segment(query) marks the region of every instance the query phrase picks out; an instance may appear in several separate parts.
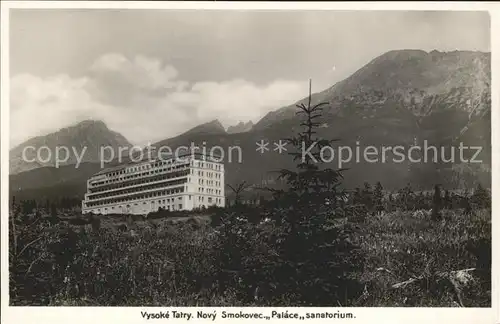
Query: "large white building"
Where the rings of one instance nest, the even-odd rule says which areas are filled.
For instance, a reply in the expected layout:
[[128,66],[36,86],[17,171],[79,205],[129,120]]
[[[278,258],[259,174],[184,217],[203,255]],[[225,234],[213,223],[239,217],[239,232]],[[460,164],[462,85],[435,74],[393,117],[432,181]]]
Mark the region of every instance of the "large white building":
[[182,156],[145,161],[121,165],[103,170],[92,176],[87,182],[87,192],[82,203],[82,212],[87,213],[91,212],[97,214],[145,214],[156,211],[160,208],[173,211],[178,210],[191,210],[195,208],[214,206],[225,207],[224,178],[224,165],[214,157],[200,154],[190,154]]

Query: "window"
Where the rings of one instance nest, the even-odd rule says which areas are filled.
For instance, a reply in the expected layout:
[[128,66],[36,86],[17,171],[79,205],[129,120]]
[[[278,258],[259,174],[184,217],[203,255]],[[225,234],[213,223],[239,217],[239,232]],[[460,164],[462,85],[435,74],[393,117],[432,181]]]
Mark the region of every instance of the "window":
[[179,209],[182,209],[182,204],[180,204],[178,205]]

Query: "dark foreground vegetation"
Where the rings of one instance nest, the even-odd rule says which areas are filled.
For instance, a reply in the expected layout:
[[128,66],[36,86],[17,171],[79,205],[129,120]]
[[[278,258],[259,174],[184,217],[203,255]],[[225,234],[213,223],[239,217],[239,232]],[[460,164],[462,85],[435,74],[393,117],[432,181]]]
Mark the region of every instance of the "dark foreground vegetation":
[[[40,208],[32,204],[12,202],[10,221],[10,305],[75,305],[278,306],[438,306],[489,307],[491,303],[491,200],[489,191],[479,187],[472,194],[443,191],[437,185],[431,194],[415,193],[409,185],[396,193],[386,193],[380,184],[349,192],[341,189],[342,171],[324,168],[307,157],[303,160],[297,159],[297,170],[282,170],[278,172],[286,183],[286,189],[270,189],[274,198],[254,206],[243,205],[236,199],[235,205],[224,209],[211,209],[197,216],[158,212],[147,217],[127,216],[84,216],[49,205]],[[328,141],[314,137],[315,119],[321,109],[320,105],[299,107],[305,116],[305,131],[289,141],[297,147],[319,143],[317,153]]]
[[[310,232],[291,241],[290,233],[280,220],[266,214],[268,206],[247,207],[243,205],[213,212],[211,216],[191,216],[150,219],[128,216],[100,218],[74,217],[67,220],[55,219],[43,209],[24,214],[11,215],[10,276],[10,305],[286,305],[399,306],[489,306],[491,285],[491,217],[489,207],[474,206],[469,213],[463,208],[440,210],[440,219],[433,219],[432,210],[399,208],[400,197],[390,207],[388,198],[383,200],[383,210],[373,213],[363,211],[363,216],[340,217],[329,221],[324,233]],[[356,205],[360,209],[365,209],[365,205]]]

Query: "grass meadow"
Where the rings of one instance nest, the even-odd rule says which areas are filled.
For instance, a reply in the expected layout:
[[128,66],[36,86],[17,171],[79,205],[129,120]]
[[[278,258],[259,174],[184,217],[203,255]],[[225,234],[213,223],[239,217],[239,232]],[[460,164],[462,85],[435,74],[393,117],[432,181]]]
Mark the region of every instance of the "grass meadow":
[[[99,222],[78,221],[87,218],[75,211],[60,212],[56,221],[42,210],[35,210],[29,214],[11,212],[10,245],[10,305],[115,306],[303,306],[302,287],[280,282],[281,278],[288,275],[282,265],[278,244],[282,226],[268,217],[253,221],[240,215],[262,213],[257,207],[233,207],[199,215],[168,216],[154,219],[121,215],[102,217]],[[438,220],[432,219],[430,210],[400,210],[371,212],[361,219],[337,218],[335,226],[341,228],[349,227],[349,239],[355,247],[356,261],[345,260],[358,266],[338,276],[350,277],[351,282],[343,286],[341,295],[331,292],[333,299],[319,302],[320,306],[407,307],[489,307],[491,303],[491,211],[487,207],[466,213],[464,209],[442,210],[442,217]],[[312,276],[321,279],[325,274],[319,269],[313,269]],[[314,301],[308,304],[319,306]]]

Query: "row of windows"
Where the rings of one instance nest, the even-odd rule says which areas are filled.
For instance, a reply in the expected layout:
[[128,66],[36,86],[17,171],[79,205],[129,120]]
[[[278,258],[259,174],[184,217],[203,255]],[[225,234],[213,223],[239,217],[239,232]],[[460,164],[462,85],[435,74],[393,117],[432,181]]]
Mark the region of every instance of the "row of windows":
[[[215,181],[215,182],[212,180],[206,180],[206,185],[209,186],[217,186],[217,187],[221,186],[221,182],[219,181]],[[201,185],[205,185],[205,181],[202,179],[198,179],[198,184]]]
[[197,161],[193,163],[193,160],[191,165],[192,165],[196,167],[207,168],[217,170],[222,170],[222,166],[221,164],[204,162]]
[[[206,176],[206,177],[211,178],[221,178],[221,173],[217,172],[210,172],[206,171]],[[203,171],[198,171],[198,176],[203,177],[205,174],[205,172]],[[194,173],[192,172],[191,172],[192,174]]]
[[209,186],[213,186],[220,187],[221,185],[222,184],[218,181],[211,180],[207,180],[207,185]]
[[[149,201],[150,202],[143,201],[142,204],[140,202],[136,202],[132,204],[123,205],[119,206],[115,206],[103,207],[91,210],[89,211],[98,213],[102,211],[107,212],[129,212],[131,207],[143,206],[145,212],[148,210],[148,206],[151,206],[151,210],[157,210],[161,207],[167,210],[174,210],[176,205],[176,201],[182,201],[182,197],[177,197],[173,198],[169,198]],[[220,198],[206,197],[208,205],[216,204],[220,204],[224,201]],[[106,203],[101,203],[97,204],[89,204],[85,207],[94,207],[99,206],[106,205]],[[205,202],[205,197],[201,196],[198,196],[198,202],[203,203]],[[182,203],[177,203],[178,209],[182,209]],[[189,195],[189,200],[191,200],[193,196]],[[116,201],[112,201],[114,202],[109,203],[116,203]]]
[[[89,188],[89,193],[95,193],[107,191],[116,189],[125,188],[136,186],[142,184],[150,183],[159,181],[187,176],[190,173],[186,170],[187,171],[181,171],[173,173],[169,173],[164,175],[155,175],[151,177],[146,177],[146,178],[128,181],[122,183],[105,186],[97,188]],[[187,179],[180,180],[184,182],[189,182],[189,178]]]
[[[179,171],[188,167],[188,163],[183,165],[178,165],[171,168],[157,169],[146,172],[135,174],[114,179],[107,180],[91,183],[91,187],[96,187],[93,192],[101,191],[106,190],[114,184],[126,182],[130,180],[136,180],[149,177],[155,176],[161,174],[170,174],[168,173],[177,174],[182,171]],[[222,177],[220,173],[216,172],[206,172],[206,176],[210,178],[214,177],[219,179]],[[198,176],[204,176],[204,171],[197,171]],[[195,174],[195,172],[192,168],[191,170],[185,172],[191,174]],[[170,178],[175,176],[169,176]],[[118,185],[114,187],[119,187]]]
[[[122,170],[106,174],[107,177],[115,177],[126,174],[140,171],[149,170],[153,168],[157,168],[163,166],[171,165],[178,161],[171,159],[164,161],[159,161],[149,164],[148,164],[126,168]],[[190,163],[184,163],[181,165],[189,165],[197,167],[206,168],[217,170],[222,170],[221,164],[205,162],[197,161],[190,161]],[[179,165],[173,165],[172,168],[176,169]]]
[[[106,205],[111,204],[125,202],[129,202],[127,201],[126,201],[114,199],[115,200],[109,200],[93,203],[89,203],[85,204],[85,207],[92,207]],[[171,203],[173,204],[176,198],[170,198],[172,199],[167,199],[167,203]],[[179,197],[176,199],[180,200],[183,198]],[[139,202],[138,203],[134,203],[134,205],[137,205]],[[143,204],[146,204],[146,202],[143,202]],[[135,199],[133,200],[138,200],[136,199]],[[128,205],[126,206],[131,206],[129,205]]]
[[[186,179],[182,179],[158,182],[147,185],[136,186],[137,187],[128,186],[124,188],[117,188],[121,190],[108,191],[101,193],[94,193],[87,195],[87,200],[96,200],[110,197],[114,197],[127,194],[128,195],[161,188],[165,189],[166,187],[177,186],[184,184],[190,179],[188,178]],[[214,188],[208,188],[198,187],[198,192],[218,195],[222,195],[222,190]],[[180,187],[167,190],[168,194],[181,192],[188,191],[187,185]]]
[[[116,197],[112,199],[108,199],[100,201],[91,201],[87,202],[87,205],[90,206],[97,204],[101,205],[103,204],[107,204],[115,202],[121,202],[130,201],[149,198],[168,195],[176,194],[184,192],[184,187],[174,188],[174,189],[151,192],[146,193],[138,192],[132,195],[121,197]],[[104,197],[94,198],[95,199],[113,197],[108,195]]]
[[209,188],[207,188],[207,193],[210,194],[221,195],[221,190]]
[[[147,202],[143,200],[142,205],[151,204],[152,206],[161,205],[166,205],[175,204],[176,201],[182,201],[182,197],[178,197],[166,198],[162,199],[154,200]],[[93,207],[128,201],[123,199],[112,199],[96,202],[88,202],[84,204],[84,207]],[[206,197],[209,204],[215,203],[218,204],[222,203],[222,198]],[[143,199],[150,198],[154,197],[162,193],[155,193],[152,195],[144,195],[139,197],[135,197],[133,200]],[[199,202],[205,202],[205,197],[203,196],[197,196]],[[139,201],[133,204],[135,206],[142,204]],[[192,195],[189,195],[187,199],[192,200]],[[129,208],[131,205],[129,204],[125,207]],[[126,206],[123,204],[122,209]]]
[[[210,205],[211,204],[215,201],[216,205],[217,204],[218,204],[222,203],[222,199],[220,198],[215,198],[215,200],[214,199],[213,197],[207,197],[207,201]],[[204,202],[205,198],[204,196],[198,196],[198,201],[200,202]]]
[[[109,207],[99,208],[92,210],[91,211],[91,212],[100,213],[101,211],[108,212],[108,211],[112,213],[115,211],[118,212],[124,212],[128,210],[132,206],[128,205],[126,206],[128,207],[122,206],[113,206]],[[158,206],[168,210],[173,210],[175,209],[175,205],[166,205],[164,202],[163,206]],[[182,209],[183,204],[178,204],[178,209]],[[138,206],[137,202],[136,204],[135,202],[134,206]]]
[[157,169],[145,172],[130,175],[126,176],[122,176],[112,179],[91,183],[91,186],[99,186],[121,182],[128,180],[141,178],[149,176],[151,176],[162,173],[166,173],[176,171],[178,171],[182,169],[186,169],[189,165],[190,164],[178,164],[180,165],[175,165],[170,168]]
[[[161,200],[161,199],[157,201],[158,205],[173,204],[175,204],[176,198],[168,198]],[[156,200],[154,200],[149,203],[152,205],[156,205]],[[113,206],[109,208],[113,208],[117,207],[125,208],[125,206],[123,205],[121,206]],[[139,203],[134,203],[133,206],[142,205]],[[144,205],[149,204],[145,201],[141,204]],[[182,200],[182,197],[177,197],[177,200]],[[131,205],[126,205],[126,208],[130,208]],[[106,210],[109,207],[105,207]],[[98,204],[101,205],[103,204]]]
[[207,177],[210,178],[214,178],[214,177],[218,179],[222,178],[221,177],[221,174],[216,172],[207,172]]
[[163,161],[159,161],[149,164],[145,164],[143,165],[126,168],[120,171],[113,172],[106,174],[109,177],[117,176],[130,173],[146,170],[148,170],[152,168],[163,166],[170,165],[177,161],[172,160],[174,159],[170,159],[168,160]]
[[203,193],[217,195],[221,195],[222,191],[218,189],[206,188],[206,191],[204,187],[199,187],[198,190],[199,193]]

